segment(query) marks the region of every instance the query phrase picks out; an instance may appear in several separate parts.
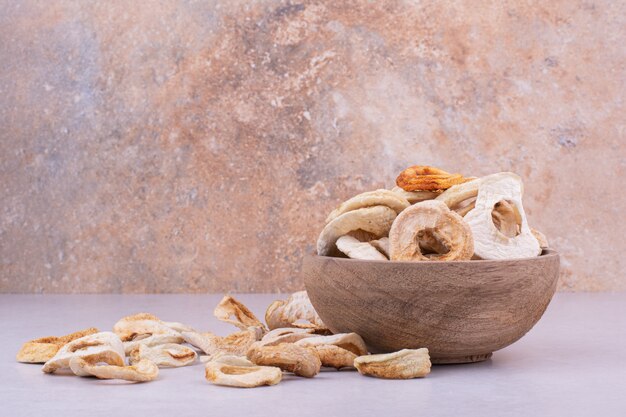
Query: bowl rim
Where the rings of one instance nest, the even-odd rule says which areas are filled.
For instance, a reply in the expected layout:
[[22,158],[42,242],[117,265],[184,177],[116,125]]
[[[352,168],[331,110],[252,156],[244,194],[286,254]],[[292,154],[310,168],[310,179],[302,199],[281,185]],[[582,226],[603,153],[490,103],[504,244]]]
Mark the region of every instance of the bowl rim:
[[500,264],[515,262],[522,262],[526,261],[531,262],[541,259],[545,260],[554,258],[559,259],[559,254],[555,249],[547,248],[542,250],[541,254],[537,256],[523,258],[505,259],[486,260],[482,259],[478,260],[468,260],[446,261],[437,260],[429,261],[401,261],[379,260],[367,260],[347,258],[327,256],[312,254],[305,255],[305,258],[331,260],[338,262],[355,263],[364,263],[386,265],[418,265],[422,266],[429,265],[477,265]]

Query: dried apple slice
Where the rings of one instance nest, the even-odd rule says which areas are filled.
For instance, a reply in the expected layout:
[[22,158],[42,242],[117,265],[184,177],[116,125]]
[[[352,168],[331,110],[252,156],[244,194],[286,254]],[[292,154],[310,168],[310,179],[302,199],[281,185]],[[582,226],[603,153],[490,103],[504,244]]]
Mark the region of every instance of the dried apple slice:
[[408,168],[400,173],[396,180],[396,185],[406,191],[442,191],[449,188],[454,185],[468,181],[469,179],[464,177],[460,174],[451,174],[437,168],[428,166],[422,166],[416,165]]
[[337,249],[352,259],[371,260],[387,260],[386,256],[384,255],[371,244],[368,242],[361,242],[357,239],[348,235],[346,235],[339,238],[336,243]]
[[306,291],[300,291],[292,294],[287,300],[278,300],[273,302],[268,308],[265,315],[266,322],[270,330],[281,328],[294,327],[312,329],[318,332],[328,331],[326,327],[312,305],[310,300]]
[[140,344],[130,352],[129,359],[131,364],[135,364],[145,359],[149,360],[159,367],[180,367],[189,365],[193,363],[197,357],[197,353],[189,347],[173,343],[166,343],[168,344],[159,345],[152,347],[142,344]]
[[472,232],[461,216],[450,210],[445,203],[435,200],[430,200],[418,203],[403,211],[396,219],[389,233],[390,253],[390,259],[397,261],[425,261],[436,260],[440,261],[461,260],[469,260],[473,254],[473,247]]
[[123,345],[120,339],[115,333],[109,332],[100,332],[77,339],[63,346],[54,357],[47,361],[43,366],[42,371],[46,373],[53,373],[59,369],[68,368],[70,361],[73,357],[78,357],[88,361],[96,359],[100,362],[105,362],[111,365],[116,365],[120,366],[124,365],[125,354]]
[[319,355],[315,349],[296,345],[292,343],[284,343],[270,346],[261,344],[257,342],[250,347],[247,353],[247,358],[256,365],[265,366],[275,366],[286,372],[291,372],[296,375],[310,378],[318,374],[322,365]]
[[512,259],[538,256],[542,251],[539,243],[529,227],[522,203],[522,181],[518,175],[508,172],[504,172],[481,178],[475,208],[465,215],[464,219],[470,226],[474,239],[474,250],[476,255],[482,259]]
[[322,366],[338,369],[354,366],[354,361],[358,355],[346,349],[333,345],[316,345],[315,348],[321,360]]
[[264,335],[262,339],[258,343],[264,346],[268,346],[277,345],[283,343],[293,343],[304,338],[311,337],[317,337],[314,333],[315,329],[311,328],[277,328]]
[[69,364],[72,371],[79,376],[93,376],[102,379],[119,379],[136,382],[145,382],[154,380],[158,375],[159,371],[157,366],[149,360],[143,359],[130,366],[104,365],[98,365],[99,360],[89,360],[79,357],[72,357]]
[[360,230],[371,233],[376,238],[387,236],[390,228],[397,215],[396,211],[386,206],[377,206],[362,208],[344,213],[337,217],[325,226],[320,235],[317,242],[317,249],[318,255],[325,256],[336,253],[336,242],[340,237],[348,234],[354,231]]
[[265,327],[249,309],[242,303],[231,296],[227,295],[226,294],[214,310],[214,316],[220,320],[234,325],[242,330],[246,330],[250,327],[258,327],[265,331]]
[[234,387],[247,388],[251,388],[266,385],[274,385],[280,382],[282,378],[282,372],[280,368],[268,366],[243,366],[231,365],[217,361],[209,361],[205,366],[205,376],[208,381],[214,384]]
[[363,339],[357,333],[340,333],[332,335],[322,336],[300,339],[294,344],[301,346],[313,347],[318,346],[326,346],[331,345],[339,347],[354,353],[354,354],[359,356],[367,354],[367,348]]
[[149,347],[153,347],[157,346],[171,343],[178,344],[183,343],[184,339],[181,334],[155,334],[150,336],[126,342],[123,342],[125,353],[128,354],[140,345],[144,345]]
[[405,379],[423,377],[430,373],[431,363],[428,349],[424,348],[418,349],[404,349],[394,353],[369,355],[357,357],[354,361],[354,365],[361,374],[380,378],[393,379]]
[[342,203],[338,208],[332,211],[326,219],[326,223],[328,223],[345,213],[362,208],[377,206],[379,205],[388,207],[399,213],[410,205],[409,201],[399,194],[389,190],[383,189],[378,189],[378,190],[366,192],[359,194]]
[[147,337],[156,334],[160,334],[179,335],[179,332],[170,327],[159,319],[158,317],[148,313],[138,313],[121,319],[115,324],[113,330],[120,338],[124,342],[135,340],[138,337]]
[[92,334],[98,333],[98,329],[94,328],[90,328],[79,331],[66,335],[58,337],[52,336],[35,339],[24,343],[19,352],[17,353],[16,358],[18,362],[29,363],[44,363],[51,359],[63,346],[72,341]]
[[233,333],[225,337],[219,336],[209,332],[202,333],[196,332],[183,332],[182,335],[186,342],[200,349],[206,354],[210,356],[220,353],[225,353],[235,355],[245,355],[252,343],[261,339],[263,332],[259,327],[250,327],[248,329]]
[[477,178],[470,181],[452,186],[437,197],[436,200],[444,202],[450,209],[453,209],[459,205],[464,201],[476,197],[478,193],[478,189],[481,182],[481,178]]

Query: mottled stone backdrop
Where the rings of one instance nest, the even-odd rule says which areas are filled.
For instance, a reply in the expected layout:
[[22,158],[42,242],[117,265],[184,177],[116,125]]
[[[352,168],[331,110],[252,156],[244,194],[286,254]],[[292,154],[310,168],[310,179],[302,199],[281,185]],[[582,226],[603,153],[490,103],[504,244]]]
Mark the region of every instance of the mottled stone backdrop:
[[0,0],[0,292],[246,292],[291,291],[303,286],[299,273],[302,255],[311,252],[327,212],[345,198],[361,191],[392,186],[397,173],[408,164],[429,164],[475,176],[511,169],[525,178],[525,200],[531,224],[544,232],[562,256],[561,290],[625,290],[626,202],[626,111],[626,7],[624,1],[323,1],[319,2],[167,0],[156,1]]

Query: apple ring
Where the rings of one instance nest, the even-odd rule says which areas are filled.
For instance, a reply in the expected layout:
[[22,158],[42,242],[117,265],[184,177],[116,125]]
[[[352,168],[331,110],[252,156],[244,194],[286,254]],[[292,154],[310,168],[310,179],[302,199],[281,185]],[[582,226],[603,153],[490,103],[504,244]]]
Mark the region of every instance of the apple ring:
[[396,185],[406,191],[437,191],[441,192],[455,185],[470,181],[460,174],[450,174],[437,168],[426,166],[421,166],[417,165],[408,168],[400,173],[396,180]]
[[392,191],[384,189],[378,189],[378,190],[361,193],[345,201],[337,208],[330,213],[326,220],[327,224],[344,213],[361,208],[370,207],[379,205],[386,206],[392,209],[397,213],[399,213],[410,205],[406,198]]
[[396,261],[438,261],[469,260],[474,252],[472,233],[469,227],[462,217],[448,208],[442,201],[428,200],[416,204],[400,213],[394,222],[389,233],[390,259]]
[[317,243],[317,251],[319,256],[326,256],[338,252],[336,246],[336,242],[340,237],[355,231],[360,230],[371,233],[375,239],[386,236],[393,222],[397,215],[396,211],[386,206],[378,205],[376,206],[362,208],[344,213],[340,215],[326,225],[319,236]]
[[482,259],[514,259],[538,256],[541,252],[540,244],[529,227],[522,203],[522,182],[519,176],[508,171],[483,177],[481,180],[474,209],[467,213],[464,218],[471,228],[474,239],[475,254]]

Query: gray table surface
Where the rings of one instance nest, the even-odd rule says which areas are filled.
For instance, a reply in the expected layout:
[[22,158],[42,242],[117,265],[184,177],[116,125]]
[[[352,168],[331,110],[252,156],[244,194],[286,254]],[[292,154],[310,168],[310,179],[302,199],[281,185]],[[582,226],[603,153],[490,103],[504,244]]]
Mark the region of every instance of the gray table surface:
[[[161,369],[158,380],[148,383],[136,384],[76,377],[72,375],[46,375],[41,372],[41,365],[20,364],[13,359],[22,342],[37,337],[62,334],[90,326],[109,331],[117,319],[136,312],[152,312],[164,320],[184,322],[200,330],[209,330],[226,335],[236,329],[213,318],[212,311],[221,295],[0,295],[0,415],[13,417],[41,415],[52,416],[144,415],[260,416],[331,416],[336,415],[518,416],[626,416],[626,293],[561,293],[556,295],[541,321],[521,340],[509,347],[495,353],[491,360],[475,364],[435,366],[426,378],[402,381],[376,379],[361,376],[355,371],[324,371],[312,380],[287,375],[277,386],[245,390],[211,385],[205,380],[202,363],[178,369]],[[237,295],[260,317],[275,295]]]

